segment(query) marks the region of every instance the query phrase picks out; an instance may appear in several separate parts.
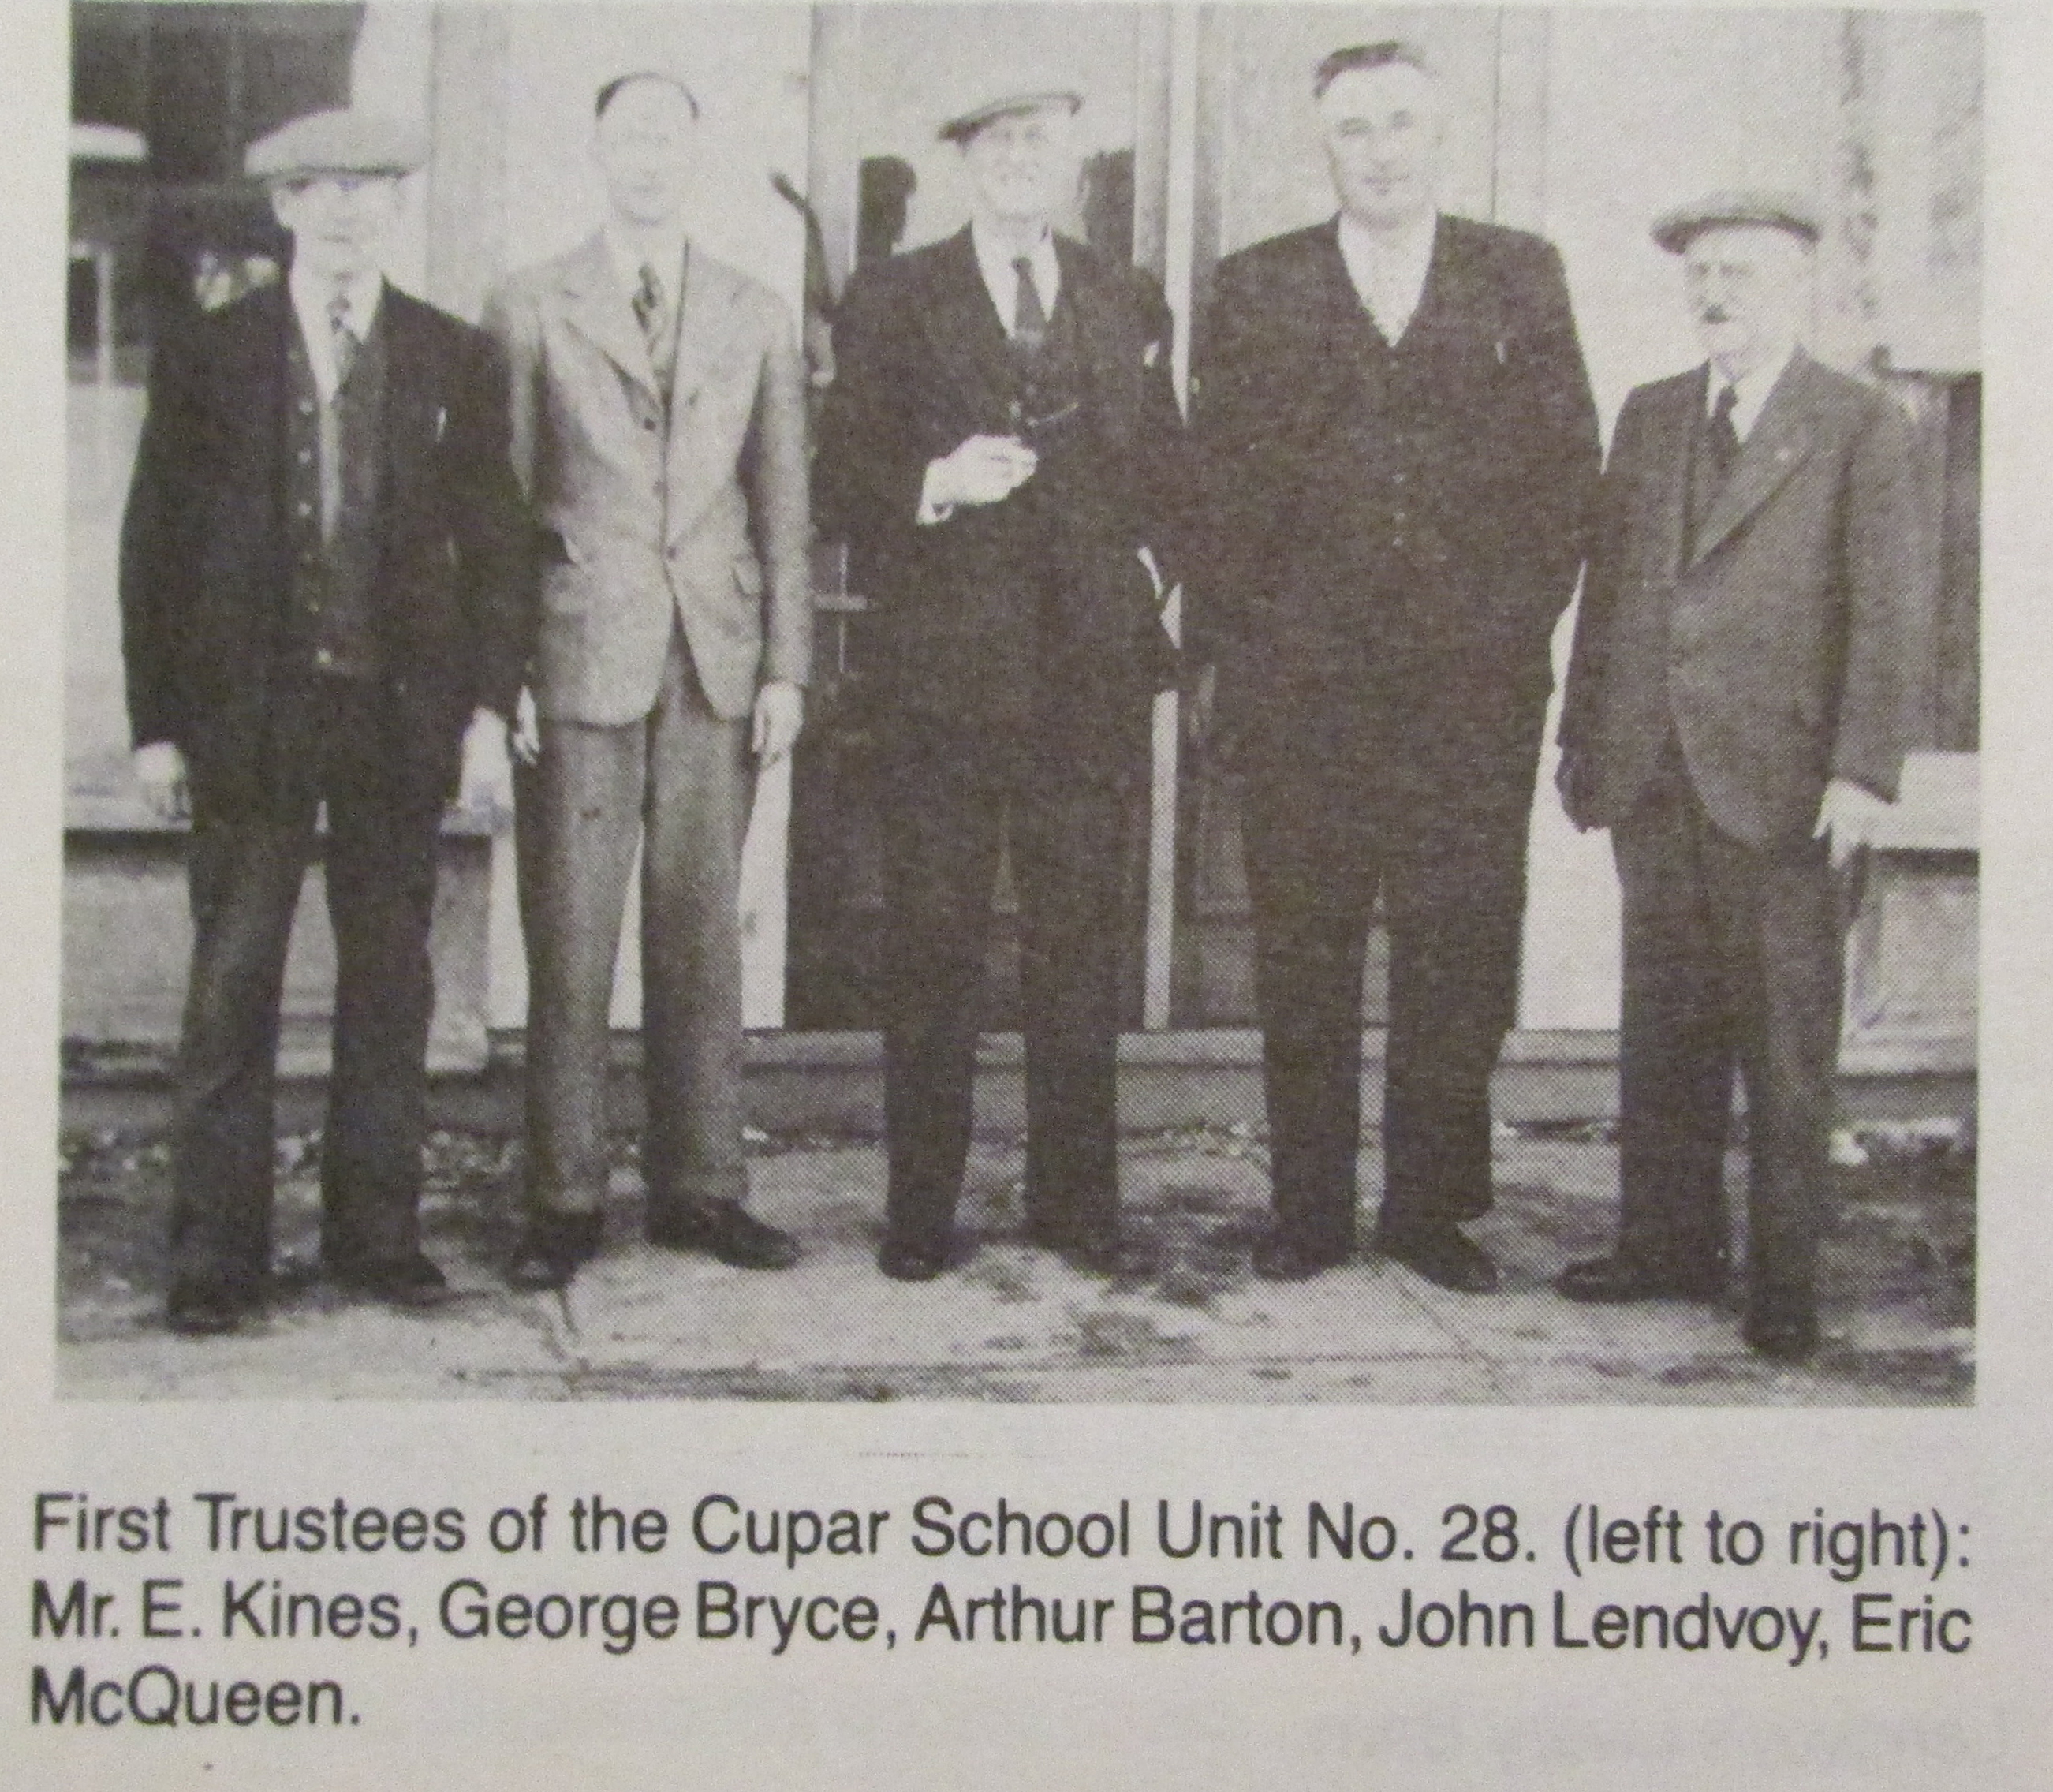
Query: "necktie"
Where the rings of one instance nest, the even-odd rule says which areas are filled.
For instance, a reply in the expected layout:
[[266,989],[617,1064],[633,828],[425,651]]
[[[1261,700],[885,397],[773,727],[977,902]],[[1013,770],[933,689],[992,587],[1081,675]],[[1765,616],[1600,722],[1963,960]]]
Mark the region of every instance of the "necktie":
[[1021,255],[1012,262],[1016,278],[1013,340],[1019,347],[1030,355],[1038,352],[1045,342],[1048,327],[1048,317],[1033,273],[1031,258]]
[[1713,468],[1720,481],[1728,477],[1739,455],[1741,446],[1733,418],[1737,400],[1736,387],[1728,383],[1718,394],[1708,425],[1707,442]]
[[351,325],[349,297],[346,291],[338,291],[330,298],[328,310],[332,334],[332,353],[338,391],[347,381],[361,344]]
[[639,283],[632,301],[634,312],[653,356],[657,353],[661,340],[665,308],[663,287],[652,266],[646,263],[641,267]]

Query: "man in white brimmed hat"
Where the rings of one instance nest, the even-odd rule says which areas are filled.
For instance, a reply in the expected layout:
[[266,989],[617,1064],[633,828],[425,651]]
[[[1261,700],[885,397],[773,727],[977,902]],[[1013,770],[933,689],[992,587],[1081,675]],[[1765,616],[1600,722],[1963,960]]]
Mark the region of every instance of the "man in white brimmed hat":
[[1001,843],[1019,889],[1027,1118],[1026,1203],[1029,1240],[1093,1273],[1114,1271],[1134,1255],[1119,1225],[1115,1132],[1123,865],[1129,797],[1144,774],[1149,697],[1174,671],[1143,548],[1177,576],[1181,426],[1169,378],[1172,319],[1153,282],[1054,230],[1078,193],[1079,87],[1063,78],[1016,78],[953,109],[938,132],[959,150],[972,196],[972,221],[952,238],[864,269],[842,301],[818,464],[823,532],[851,544],[874,607],[866,624],[877,690],[884,885],[883,993],[889,1174],[881,1271],[896,1280],[931,1279],[956,1256],[954,1222],[970,1135],[979,988]]
[[1611,830],[1623,897],[1620,1224],[1614,1252],[1563,1271],[1560,1291],[1581,1302],[1722,1297],[1729,1253],[1721,1179],[1735,1068],[1747,1089],[1749,1179],[1745,1338],[1771,1359],[1803,1358],[1819,1340],[1815,1267],[1823,1212],[1840,1013],[1843,944],[1861,847],[1896,788],[1903,750],[1898,682],[1906,581],[1913,576],[1906,426],[1882,394],[1814,361],[1801,348],[1820,222],[1800,196],[1725,191],[1676,210],[1655,222],[1654,240],[1679,261],[1684,297],[1706,356],[1698,367],[1631,393],[1615,434],[1575,638],[1560,732],[1560,788],[1573,821]]
[[178,1071],[169,1322],[191,1334],[231,1330],[261,1308],[269,1279],[274,1076],[283,966],[300,884],[326,811],[325,880],[338,956],[334,1056],[322,1154],[322,1268],[345,1287],[410,1305],[437,1297],[444,1279],[420,1248],[418,1214],[432,976],[428,953],[439,824],[449,796],[490,808],[511,803],[506,742],[532,624],[531,539],[506,458],[505,394],[485,337],[390,285],[382,269],[403,175],[420,163],[421,146],[402,127],[348,110],[300,117],[250,146],[245,161],[294,242],[288,279],[201,320],[188,338],[161,344],[123,533],[120,590],[135,776],[147,801],[166,818],[190,815],[194,948]]

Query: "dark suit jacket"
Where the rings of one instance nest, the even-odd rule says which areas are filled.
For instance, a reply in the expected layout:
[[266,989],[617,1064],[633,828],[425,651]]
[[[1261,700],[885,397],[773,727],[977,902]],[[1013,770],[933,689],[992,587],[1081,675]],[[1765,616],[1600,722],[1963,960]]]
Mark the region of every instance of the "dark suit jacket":
[[1695,787],[1721,829],[1755,847],[1796,843],[1810,835],[1827,779],[1846,778],[1893,798],[1902,755],[1900,659],[1914,521],[1909,500],[1909,428],[1880,394],[1797,352],[1769,395],[1722,490],[1686,552],[1690,458],[1707,396],[1704,368],[1635,389],[1621,413],[1604,483],[1600,524],[1576,630],[1560,729],[1571,816],[1582,826],[1611,826],[1627,818],[1655,768],[1672,721]]
[[[186,754],[196,806],[217,810],[259,804],[278,788],[278,754],[290,750],[296,692],[306,680],[290,612],[292,534],[286,524],[287,356],[295,317],[282,285],[253,293],[161,345],[123,529],[120,578],[128,703],[134,744],[171,741]],[[534,591],[532,537],[507,455],[505,383],[488,338],[387,284],[379,312],[389,354],[377,528],[381,546],[371,599],[410,783],[423,796],[453,791],[462,730],[478,705],[511,717],[530,648]]]
[[[1519,713],[1505,740],[1531,734],[1525,719],[1549,689],[1549,634],[1573,591],[1600,461],[1596,422],[1559,258],[1551,245],[1531,234],[1443,214],[1419,307],[1395,355],[1388,352],[1349,281],[1334,220],[1257,244],[1221,262],[1201,359],[1195,422],[1204,462],[1208,548],[1192,615],[1191,651],[1220,662],[1223,709],[1239,730],[1294,727],[1292,710],[1307,699],[1330,705],[1356,701],[1353,670],[1337,665],[1332,650],[1373,619],[1379,655],[1403,670],[1390,681],[1399,759],[1412,725],[1461,739],[1464,768],[1491,753],[1494,717]],[[1364,611],[1365,587],[1402,586],[1379,610]],[[1372,466],[1349,446],[1366,439],[1376,445]]]
[[850,544],[875,613],[869,628],[880,682],[895,701],[936,713],[977,719],[1011,709],[1033,669],[1010,662],[1000,644],[1018,635],[1007,623],[1022,601],[1021,570],[1003,545],[1014,538],[1001,512],[1030,501],[1052,532],[1062,570],[1058,598],[1072,659],[1090,674],[1078,701],[1119,703],[1173,677],[1172,653],[1137,548],[1148,544],[1174,579],[1183,508],[1180,418],[1170,379],[1172,321],[1157,288],[1137,269],[1109,264],[1080,244],[1058,238],[1062,306],[1070,308],[1097,430],[1066,443],[1059,473],[1051,456],[1023,490],[999,505],[963,508],[944,522],[922,527],[916,521],[926,467],[975,434],[1008,434],[1006,333],[981,277],[968,228],[952,238],[866,269],[848,288],[835,327],[836,379],[822,416],[815,493],[823,532]]

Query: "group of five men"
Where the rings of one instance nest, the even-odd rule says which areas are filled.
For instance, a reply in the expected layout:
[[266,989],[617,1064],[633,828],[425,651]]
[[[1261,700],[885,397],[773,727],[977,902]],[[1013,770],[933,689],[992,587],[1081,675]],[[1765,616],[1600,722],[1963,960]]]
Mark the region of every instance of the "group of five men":
[[[1560,792],[1576,823],[1612,829],[1626,905],[1621,1226],[1615,1252],[1560,1276],[1573,1299],[1717,1298],[1726,1279],[1721,1173],[1735,1065],[1745,1079],[1753,1148],[1746,1336],[1772,1356],[1812,1350],[1847,881],[1843,871],[1896,784],[1905,447],[1890,407],[1797,347],[1816,220],[1794,199],[1728,195],[1662,220],[1708,360],[1628,401],[1607,472],[1559,256],[1541,238],[1440,211],[1441,87],[1415,49],[1393,41],[1336,51],[1313,77],[1339,214],[1220,264],[1187,434],[1172,383],[1172,318],[1154,283],[1054,230],[1077,181],[1072,88],[1000,92],[946,121],[974,198],[967,229],[860,273],[837,308],[834,379],[810,451],[803,369],[780,302],[692,242],[685,225],[697,99],[667,73],[627,74],[598,93],[595,147],[610,211],[589,242],[505,283],[476,333],[387,284],[379,258],[410,147],[349,112],[297,120],[249,152],[295,246],[289,277],[163,347],[125,529],[122,585],[137,774],[157,804],[192,813],[195,953],[179,1067],[170,1322],[194,1333],[232,1329],[261,1306],[269,1263],[272,1091],[285,944],[321,807],[340,966],[331,1118],[323,1156],[323,1267],[345,1285],[410,1303],[442,1287],[417,1236],[435,835],[446,798],[516,808],[530,993],[526,1224],[509,1279],[560,1290],[600,1244],[608,1001],[629,877],[641,851],[648,1236],[756,1269],[791,1263],[795,1243],[744,1210],[738,874],[755,775],[799,735],[810,653],[811,532],[848,542],[873,608],[884,859],[885,1275],[918,1282],[956,1261],[985,939],[1001,851],[1021,898],[1028,1240],[1099,1274],[1134,1266],[1117,1200],[1115,1089],[1122,839],[1153,693],[1183,678],[1196,718],[1242,772],[1275,1209],[1254,1267],[1283,1282],[1319,1274],[1355,1250],[1363,961],[1379,904],[1391,941],[1381,1251],[1447,1288],[1490,1289],[1495,1266],[1462,1228],[1491,1204],[1490,1077],[1515,1013],[1528,827],[1559,617],[1584,580],[1561,733]],[[1182,654],[1163,625],[1164,588],[1184,587]]]

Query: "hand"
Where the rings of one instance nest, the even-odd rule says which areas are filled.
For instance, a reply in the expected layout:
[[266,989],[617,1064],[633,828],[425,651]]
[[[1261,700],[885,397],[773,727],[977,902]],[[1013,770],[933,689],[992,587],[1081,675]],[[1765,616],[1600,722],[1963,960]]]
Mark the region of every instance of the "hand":
[[504,720],[494,711],[481,709],[476,711],[463,740],[458,806],[478,815],[496,828],[511,819],[512,812],[512,777],[508,752],[508,732]]
[[753,713],[752,746],[761,767],[767,768],[790,753],[800,732],[803,722],[804,695],[802,687],[788,681],[775,680],[764,683],[757,694]]
[[1829,783],[1821,804],[1813,837],[1829,840],[1831,862],[1835,870],[1843,867],[1857,850],[1868,844],[1891,804],[1865,788],[1850,780],[1835,778]]
[[537,706],[532,689],[522,688],[516,701],[516,719],[509,741],[512,755],[523,765],[532,766],[539,761],[541,752]]
[[929,463],[922,499],[922,508],[942,515],[958,507],[987,505],[1003,501],[1033,475],[1038,462],[1036,452],[1018,438],[985,434],[968,438],[948,456]]
[[168,821],[186,819],[190,813],[186,764],[181,749],[171,742],[153,742],[135,750],[132,762],[133,772],[143,798],[152,813],[160,819]]

